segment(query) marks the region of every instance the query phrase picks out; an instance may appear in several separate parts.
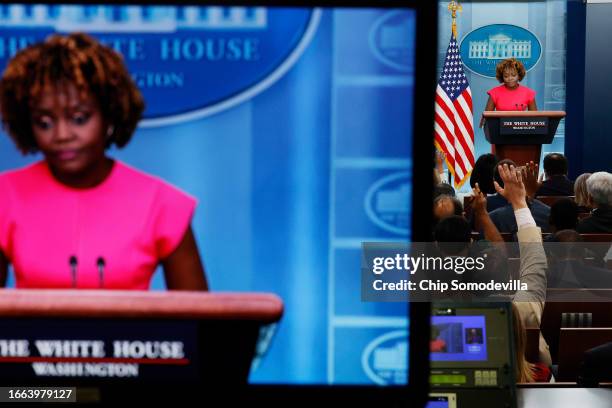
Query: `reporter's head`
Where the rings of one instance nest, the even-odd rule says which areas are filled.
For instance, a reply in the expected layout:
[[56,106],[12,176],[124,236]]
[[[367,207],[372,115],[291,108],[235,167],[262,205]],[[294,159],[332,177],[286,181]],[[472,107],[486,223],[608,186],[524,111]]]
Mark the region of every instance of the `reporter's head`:
[[457,255],[466,251],[471,240],[471,228],[468,222],[463,216],[454,215],[445,218],[438,223],[434,230],[434,239],[441,252],[447,255]]

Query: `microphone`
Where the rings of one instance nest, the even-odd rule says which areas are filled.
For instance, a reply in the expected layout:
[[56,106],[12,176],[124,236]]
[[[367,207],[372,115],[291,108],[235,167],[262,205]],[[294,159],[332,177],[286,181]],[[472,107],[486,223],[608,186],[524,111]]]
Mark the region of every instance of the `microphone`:
[[77,267],[78,263],[77,259],[75,255],[71,255],[69,258],[69,264],[71,272],[72,282],[72,287],[76,289],[77,283]]
[[99,277],[99,287],[102,288],[104,287],[104,276],[105,262],[104,258],[100,256],[97,260],[97,265]]

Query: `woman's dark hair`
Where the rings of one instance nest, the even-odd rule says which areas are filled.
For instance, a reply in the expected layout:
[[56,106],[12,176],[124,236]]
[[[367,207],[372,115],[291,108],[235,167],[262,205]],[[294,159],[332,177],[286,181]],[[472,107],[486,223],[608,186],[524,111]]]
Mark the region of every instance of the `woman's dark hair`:
[[454,189],[450,184],[446,183],[441,183],[434,187],[434,194],[433,196],[434,200],[438,197],[442,195],[447,195],[452,197],[456,197],[456,193]]
[[455,255],[467,248],[471,240],[471,228],[468,222],[463,216],[454,215],[442,219],[436,226],[434,232],[434,239],[437,243],[438,248],[446,255]]
[[567,198],[563,198],[556,201],[550,208],[549,223],[550,225],[555,227],[557,231],[564,230],[575,230],[578,222],[578,210],[577,205],[573,199]]
[[470,186],[474,187],[477,182],[481,191],[485,194],[494,194],[496,191],[493,184],[496,164],[498,160],[495,155],[488,153],[480,156],[475,163],[470,178]]
[[0,108],[3,124],[19,149],[25,154],[37,152],[38,148],[32,130],[31,108],[41,96],[43,92],[56,91],[67,85],[75,85],[81,98],[91,95],[97,102],[107,126],[112,126],[113,131],[107,143],[107,148],[114,144],[118,147],[123,147],[128,143],[144,110],[144,99],[129,74],[120,55],[112,49],[83,33],[73,33],[65,36],[52,35],[43,42],[32,45],[18,52],[8,64],[0,82]]
[[508,69],[510,70],[514,70],[517,72],[520,82],[525,76],[526,70],[522,62],[514,58],[510,58],[503,60],[497,64],[496,69],[496,77],[499,82],[503,84],[503,77],[504,71]]

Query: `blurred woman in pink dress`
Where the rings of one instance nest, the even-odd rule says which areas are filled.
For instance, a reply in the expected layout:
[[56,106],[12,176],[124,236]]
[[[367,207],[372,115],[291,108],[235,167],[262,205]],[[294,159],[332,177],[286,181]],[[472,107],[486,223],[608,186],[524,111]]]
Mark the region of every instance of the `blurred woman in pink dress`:
[[124,147],[130,140],[144,109],[144,103],[119,54],[84,34],[75,33],[65,36],[54,35],[19,52],[9,63],[0,81],[0,107],[4,126],[22,154],[41,152],[44,159],[28,166],[0,174],[0,283],[5,284],[9,263],[13,266],[17,288],[61,288],[148,289],[156,266],[163,265],[167,289],[208,290],[205,274],[191,226],[196,200],[172,185],[107,156],[106,151],[111,146]]

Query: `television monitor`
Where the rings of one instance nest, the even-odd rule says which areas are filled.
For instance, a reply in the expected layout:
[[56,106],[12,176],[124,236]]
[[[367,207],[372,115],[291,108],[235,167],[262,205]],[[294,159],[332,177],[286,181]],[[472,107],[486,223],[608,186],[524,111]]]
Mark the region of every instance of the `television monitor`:
[[[427,379],[427,340],[429,308],[427,304],[369,303],[360,301],[360,250],[362,241],[427,241],[430,215],[432,141],[436,51],[436,5],[415,1],[321,1],[191,2],[124,4],[8,2],[0,3],[0,68],[19,50],[54,33],[86,32],[121,53],[148,106],[131,143],[122,149],[111,149],[108,155],[178,186],[199,200],[192,224],[213,291],[255,291],[276,293],[284,300],[285,314],[269,344],[259,350],[250,371],[249,382],[256,390],[316,388],[328,393],[346,389],[345,395],[411,395],[414,406],[424,405]],[[43,156],[22,156],[4,133],[0,139],[0,172],[27,165]],[[164,290],[163,274],[159,270],[152,278],[150,290]]]

